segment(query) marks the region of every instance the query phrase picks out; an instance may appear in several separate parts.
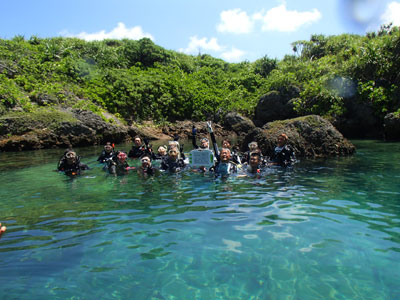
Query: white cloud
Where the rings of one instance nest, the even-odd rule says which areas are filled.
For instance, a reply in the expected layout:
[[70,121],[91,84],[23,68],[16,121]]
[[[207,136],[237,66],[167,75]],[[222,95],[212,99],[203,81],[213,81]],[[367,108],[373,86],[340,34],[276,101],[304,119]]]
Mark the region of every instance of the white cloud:
[[227,61],[232,62],[237,62],[241,61],[241,59],[245,54],[245,52],[241,50],[237,49],[233,47],[230,51],[225,52],[221,54],[221,58],[222,58]]
[[219,45],[217,38],[211,38],[209,39],[205,37],[199,38],[196,36],[192,36],[189,43],[188,47],[179,49],[178,51],[188,54],[194,54],[196,55],[203,52],[213,51],[215,55],[220,57],[225,60],[231,62],[235,62],[239,61],[245,55],[244,51],[237,49],[233,47],[229,51],[225,51],[227,47]]
[[127,28],[123,22],[119,22],[117,26],[109,32],[102,30],[98,32],[92,33],[82,32],[78,34],[74,35],[67,32],[63,32],[60,34],[70,37],[77,37],[84,40],[89,41],[97,40],[112,39],[124,39],[124,38],[136,40],[146,37],[154,41],[154,37],[151,34],[143,32],[142,28],[140,26],[136,26],[131,28]]
[[180,52],[183,52],[187,54],[197,54],[203,50],[208,51],[214,51],[218,52],[223,50],[223,47],[220,46],[216,38],[211,38],[209,41],[206,37],[200,39],[196,36],[192,36],[191,38],[190,36],[190,41],[188,47],[184,49],[179,49]]
[[319,20],[322,16],[320,12],[316,9],[309,11],[301,12],[294,10],[291,11],[286,9],[286,4],[282,4],[269,10],[265,14],[261,12],[254,14],[253,19],[256,20],[260,20],[263,22],[262,29],[264,31],[272,31],[289,32],[293,32],[299,29],[302,25],[310,24]]
[[380,18],[382,23],[384,24],[393,23],[394,26],[400,26],[400,2],[394,2],[396,1],[389,3],[384,13]]
[[220,32],[227,32],[239,34],[248,33],[252,32],[253,26],[253,22],[246,12],[239,9],[234,9],[232,10],[222,11],[220,14],[221,22],[217,26],[217,30]]

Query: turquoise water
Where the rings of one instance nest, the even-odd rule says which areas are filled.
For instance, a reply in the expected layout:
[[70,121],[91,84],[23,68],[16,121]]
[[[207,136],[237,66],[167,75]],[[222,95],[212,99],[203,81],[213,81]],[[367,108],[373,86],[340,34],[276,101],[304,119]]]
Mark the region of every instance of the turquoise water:
[[359,151],[352,157],[301,162],[292,170],[271,169],[263,178],[233,178],[223,181],[191,172],[145,179],[133,174],[122,177],[107,176],[95,162],[101,148],[83,148],[78,151],[93,168],[75,180],[53,171],[62,150],[49,150],[19,153],[0,153],[0,222],[9,228],[0,240],[0,299],[264,299],[400,299],[400,144],[371,141],[355,141]]

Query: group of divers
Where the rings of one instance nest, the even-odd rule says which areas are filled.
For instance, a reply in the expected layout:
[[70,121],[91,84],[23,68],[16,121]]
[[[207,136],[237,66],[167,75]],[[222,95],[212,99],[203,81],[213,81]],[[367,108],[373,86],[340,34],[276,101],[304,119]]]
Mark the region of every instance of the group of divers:
[[[225,178],[231,174],[238,174],[238,176],[254,175],[260,177],[269,166],[289,167],[296,161],[294,153],[291,147],[287,144],[288,138],[286,134],[282,133],[277,138],[277,144],[271,156],[263,156],[258,146],[257,142],[254,141],[248,144],[249,149],[244,153],[239,153],[233,150],[231,141],[228,139],[223,139],[221,151],[219,149],[210,123],[207,123],[207,128],[211,138],[214,152],[210,159],[212,163],[211,167],[190,164],[183,151],[183,146],[178,143],[179,136],[175,136],[173,141],[170,141],[168,146],[159,146],[156,153],[154,153],[147,139],[142,140],[138,135],[134,139],[134,144],[128,155],[122,151],[115,151],[114,146],[110,143],[106,143],[102,152],[97,160],[100,163],[104,164],[103,169],[110,174],[117,175],[123,175],[128,174],[130,170],[136,171],[139,175],[146,176],[155,176],[162,172],[177,173],[189,167],[195,171],[213,173],[216,177],[220,176]],[[73,149],[67,149],[58,163],[57,170],[69,176],[74,177],[82,174],[82,171],[90,169],[88,165],[81,163],[80,158]],[[192,143],[195,150],[202,151],[206,151],[210,152],[209,145],[209,141],[206,137],[200,139],[200,145],[197,145],[196,138],[197,129],[193,126],[192,133]],[[127,161],[128,157],[134,159],[140,159],[142,164],[138,167],[130,167]],[[6,231],[6,227],[0,224],[0,237]],[[159,161],[159,167],[153,166],[152,161]]]
[[[277,144],[271,156],[263,156],[258,146],[257,142],[254,141],[248,144],[249,150],[243,153],[240,153],[232,149],[232,142],[228,139],[222,140],[222,149],[219,148],[210,122],[207,122],[207,127],[212,143],[214,152],[209,149],[210,145],[208,138],[204,137],[200,139],[200,145],[197,145],[196,138],[197,129],[193,126],[192,131],[192,143],[196,152],[201,151],[208,151],[211,155],[211,165],[193,165],[183,151],[183,145],[179,145],[179,136],[175,135],[174,139],[168,143],[168,146],[159,146],[156,153],[153,152],[152,148],[147,139],[142,139],[138,135],[134,139],[134,144],[128,154],[122,151],[116,151],[113,144],[109,142],[104,146],[104,149],[97,160],[100,163],[104,164],[103,169],[110,174],[117,175],[123,175],[127,174],[132,170],[143,176],[155,176],[163,172],[176,173],[188,168],[195,171],[212,173],[216,176],[226,177],[235,173],[239,176],[246,176],[252,174],[260,177],[268,167],[273,166],[287,167],[292,165],[295,161],[294,151],[287,143],[288,139],[287,135],[283,133],[277,137]],[[57,166],[57,170],[69,176],[76,176],[82,174],[82,171],[90,169],[89,166],[81,162],[79,157],[73,149],[67,149],[59,161]],[[130,167],[126,158],[136,159],[140,159],[141,165],[137,167]],[[153,165],[154,160],[160,162]]]

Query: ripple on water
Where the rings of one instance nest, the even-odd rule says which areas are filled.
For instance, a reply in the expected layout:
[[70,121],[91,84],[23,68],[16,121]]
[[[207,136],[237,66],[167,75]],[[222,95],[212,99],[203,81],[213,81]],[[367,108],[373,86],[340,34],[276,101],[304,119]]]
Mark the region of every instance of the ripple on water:
[[362,143],[355,157],[300,163],[295,169],[286,171],[270,169],[264,178],[234,178],[224,181],[215,179],[211,176],[188,173],[169,176],[165,174],[150,180],[139,179],[134,173],[124,177],[105,176],[100,167],[95,167],[86,175],[72,180],[51,172],[59,155],[54,156],[52,164],[35,164],[15,170],[3,170],[0,174],[1,222],[9,227],[0,242],[0,276],[3,280],[0,290],[0,299],[31,299],[31,294],[41,299],[91,298],[96,299],[128,299],[135,295],[135,299],[250,299],[397,299],[400,294],[400,239],[400,211],[398,177],[400,167],[393,164],[395,153],[376,143],[369,147]]

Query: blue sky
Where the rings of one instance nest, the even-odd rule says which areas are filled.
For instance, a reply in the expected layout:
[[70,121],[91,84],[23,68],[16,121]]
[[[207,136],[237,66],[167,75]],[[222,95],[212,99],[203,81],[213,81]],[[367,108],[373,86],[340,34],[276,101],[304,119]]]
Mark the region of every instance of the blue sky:
[[391,22],[400,27],[400,0],[326,0],[322,1],[300,0],[203,0],[199,1],[191,0],[66,0],[62,1],[52,0],[0,0],[0,38],[10,39],[17,35],[23,35],[27,39],[34,35],[41,37],[72,36],[88,40],[100,40],[106,38],[124,38],[139,39],[143,37],[149,37],[157,44],[165,48],[195,55],[206,53],[230,62],[253,61],[264,56],[281,59],[287,54],[293,54],[290,44],[298,40],[308,40],[312,34],[336,35],[346,33],[364,34],[368,31],[376,31],[381,24]]

